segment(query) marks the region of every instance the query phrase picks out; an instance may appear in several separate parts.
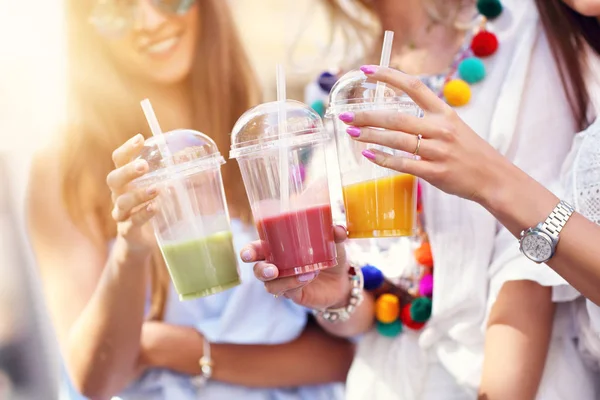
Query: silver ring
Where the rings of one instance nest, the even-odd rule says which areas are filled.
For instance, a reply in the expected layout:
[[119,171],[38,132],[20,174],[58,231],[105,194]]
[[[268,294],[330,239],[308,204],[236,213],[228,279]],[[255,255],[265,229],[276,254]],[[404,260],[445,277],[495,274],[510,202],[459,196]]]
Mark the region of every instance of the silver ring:
[[417,143],[415,151],[413,153],[414,156],[418,156],[418,155],[420,148],[420,147],[422,136],[420,133],[417,137]]

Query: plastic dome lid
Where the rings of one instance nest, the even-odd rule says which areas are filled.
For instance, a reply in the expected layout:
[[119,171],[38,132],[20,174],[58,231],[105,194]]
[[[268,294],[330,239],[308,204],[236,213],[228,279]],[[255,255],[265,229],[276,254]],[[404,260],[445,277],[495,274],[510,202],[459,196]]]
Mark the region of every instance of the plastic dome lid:
[[219,168],[225,162],[214,141],[208,136],[198,131],[183,129],[166,132],[163,136],[171,156],[167,159],[163,158],[158,145],[163,138],[153,136],[147,139],[137,159],[145,159],[149,165],[149,172],[133,181],[137,185],[147,185],[172,178],[185,176],[209,169]]
[[405,107],[410,110],[414,110],[419,116],[422,112],[413,100],[403,91],[387,84],[384,85],[383,95],[381,99],[376,100],[376,93],[377,81],[367,76],[361,70],[357,69],[347,73],[340,78],[333,87],[329,96],[329,106],[328,115],[336,114],[347,109],[360,108],[360,104],[375,104],[383,106],[393,104],[402,108]]
[[316,112],[305,104],[294,100],[286,100],[286,119],[285,136],[279,136],[279,102],[264,103],[248,110],[239,118],[232,130],[230,158],[235,158],[261,152],[277,149],[282,145],[287,146],[294,146],[325,141],[330,137],[324,128],[322,119]]

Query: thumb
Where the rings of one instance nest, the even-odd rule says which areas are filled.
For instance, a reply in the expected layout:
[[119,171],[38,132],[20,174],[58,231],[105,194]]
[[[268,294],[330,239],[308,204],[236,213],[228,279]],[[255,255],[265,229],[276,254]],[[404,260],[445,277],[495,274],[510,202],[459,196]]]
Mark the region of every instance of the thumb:
[[336,243],[343,243],[347,238],[347,232],[346,228],[340,225],[336,225],[335,227],[334,225],[334,239]]

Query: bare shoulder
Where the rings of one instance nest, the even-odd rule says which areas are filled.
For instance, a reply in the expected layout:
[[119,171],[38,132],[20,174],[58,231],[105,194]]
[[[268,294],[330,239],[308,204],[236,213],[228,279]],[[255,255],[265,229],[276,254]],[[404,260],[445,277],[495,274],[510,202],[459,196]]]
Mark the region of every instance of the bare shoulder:
[[[51,254],[54,259],[57,252],[70,249],[69,254],[77,253],[79,249],[91,252],[95,247],[91,239],[79,229],[70,217],[63,198],[63,183],[61,175],[60,152],[54,148],[45,148],[34,155],[31,163],[26,198],[26,219],[33,246],[38,257],[39,265],[43,268],[45,264],[44,260]],[[95,232],[95,227],[91,226],[91,230]],[[94,256],[88,253],[91,259]]]
[[53,148],[45,148],[35,153],[32,159],[27,187],[26,200],[26,215],[28,226],[34,235],[36,231],[43,230],[47,226],[53,225],[62,217],[67,214],[62,199],[62,185],[60,173],[60,169],[59,152]]
[[63,184],[61,176],[60,153],[54,149],[45,149],[33,156],[27,189],[26,216],[30,239],[36,258],[39,272],[46,299],[61,343],[65,343],[70,328],[90,299],[100,279],[107,257],[108,250],[99,246],[74,223],[69,214],[63,200]]

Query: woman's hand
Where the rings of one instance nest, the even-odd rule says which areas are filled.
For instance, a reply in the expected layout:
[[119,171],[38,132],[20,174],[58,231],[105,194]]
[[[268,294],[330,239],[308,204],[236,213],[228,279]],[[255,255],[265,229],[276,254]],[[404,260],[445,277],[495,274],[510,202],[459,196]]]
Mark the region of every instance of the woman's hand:
[[347,132],[354,140],[380,145],[418,155],[420,157],[396,156],[372,149],[362,151],[365,157],[378,165],[420,177],[447,193],[476,201],[493,196],[497,181],[501,179],[503,167],[509,163],[491,146],[460,119],[456,112],[427,87],[417,78],[392,69],[368,65],[360,68],[366,75],[376,81],[384,82],[404,91],[425,111],[423,118],[392,110],[361,111],[340,114],[339,119],[349,125]]
[[264,261],[265,257],[260,241],[256,241],[250,244],[241,251],[241,257],[244,262],[260,261],[254,265],[254,274],[259,280],[263,281],[268,292],[276,296],[282,295],[303,306],[314,309],[321,309],[345,306],[350,295],[351,285],[349,279],[344,242],[347,238],[346,229],[337,225],[334,229],[334,238],[337,244],[337,266],[319,271],[291,277],[287,277],[278,279],[278,271],[277,267]]
[[113,152],[112,158],[116,168],[108,174],[106,181],[111,191],[113,204],[112,217],[117,223],[118,236],[126,240],[128,251],[141,252],[148,252],[152,244],[152,238],[143,227],[155,213],[152,201],[158,194],[157,188],[153,186],[143,189],[132,187],[131,182],[135,179],[145,174],[149,169],[148,163],[144,160],[138,160],[130,161],[140,150],[144,143],[144,137],[139,133]]

